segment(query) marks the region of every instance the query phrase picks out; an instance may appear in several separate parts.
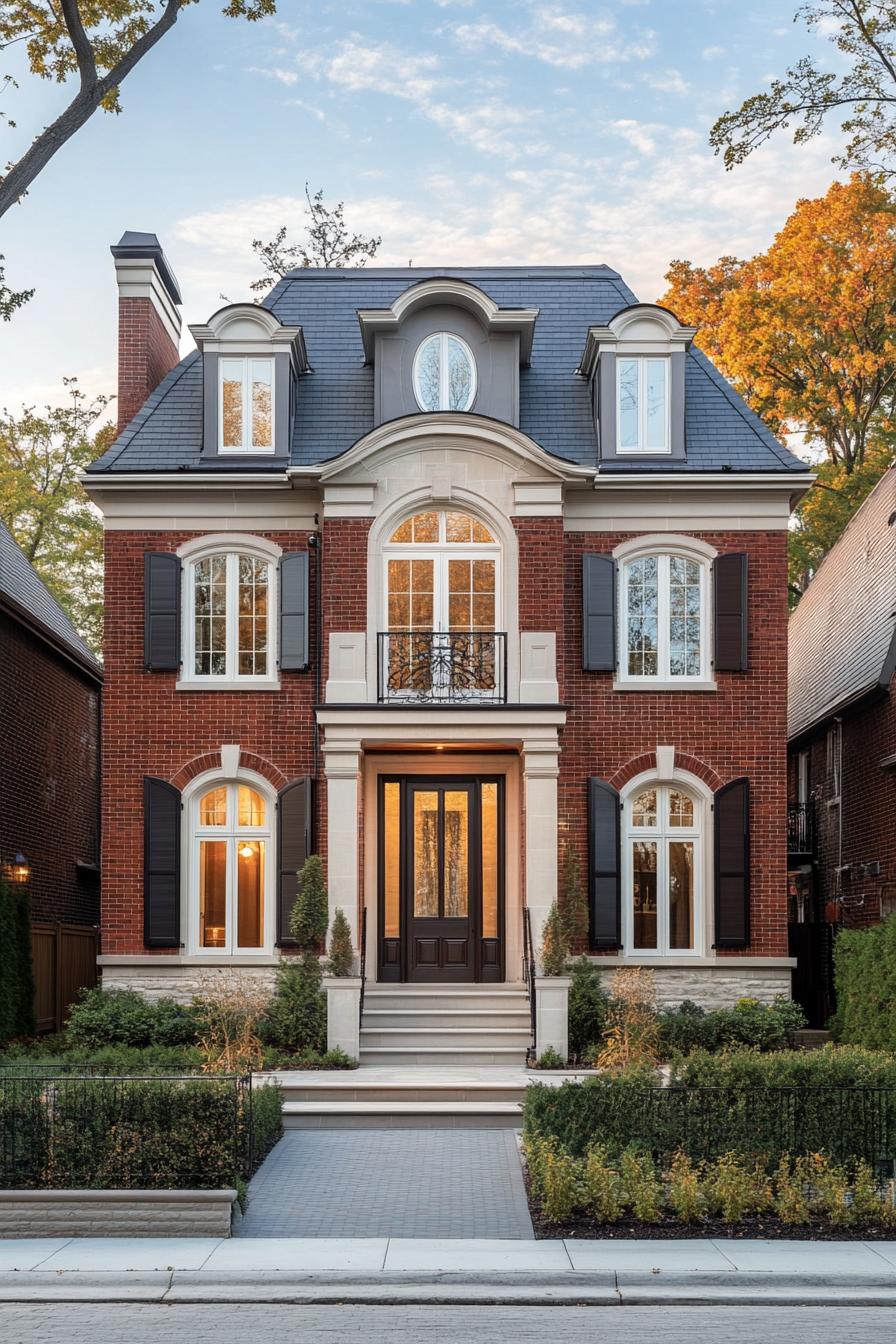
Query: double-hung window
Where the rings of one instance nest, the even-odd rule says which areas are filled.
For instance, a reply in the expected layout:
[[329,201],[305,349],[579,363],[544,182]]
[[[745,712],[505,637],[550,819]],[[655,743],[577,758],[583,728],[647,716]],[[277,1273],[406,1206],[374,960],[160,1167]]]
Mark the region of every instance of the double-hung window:
[[652,682],[679,684],[706,682],[710,677],[707,609],[708,605],[708,565],[692,556],[663,553],[651,553],[627,560],[621,567],[620,682],[648,685]]
[[670,426],[669,359],[664,357],[619,357],[616,362],[617,388],[617,451],[623,453],[665,454],[671,451]]
[[219,359],[219,452],[224,453],[268,454],[274,452],[274,367],[272,358],[228,357]]
[[194,558],[187,566],[185,680],[193,683],[251,685],[272,680],[276,673],[274,654],[274,598],[275,566],[267,557],[241,551],[216,551]]

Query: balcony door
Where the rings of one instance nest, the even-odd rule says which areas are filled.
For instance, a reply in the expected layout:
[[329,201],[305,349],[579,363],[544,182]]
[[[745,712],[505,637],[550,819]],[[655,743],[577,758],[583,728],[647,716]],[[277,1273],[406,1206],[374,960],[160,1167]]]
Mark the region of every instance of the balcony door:
[[380,637],[380,676],[382,699],[457,701],[503,698],[504,639],[498,635],[498,570],[501,549],[483,522],[461,511],[429,510],[407,519],[393,532],[385,548],[385,587],[388,630]]
[[503,844],[502,782],[492,779],[441,776],[382,779],[380,793],[379,876],[380,979],[385,981],[440,982],[500,981],[503,975],[501,895]]

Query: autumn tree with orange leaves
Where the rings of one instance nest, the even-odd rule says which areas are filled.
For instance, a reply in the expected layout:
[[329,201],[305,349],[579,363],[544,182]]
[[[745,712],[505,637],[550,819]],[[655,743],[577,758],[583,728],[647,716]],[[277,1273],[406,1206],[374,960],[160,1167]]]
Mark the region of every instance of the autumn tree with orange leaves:
[[697,342],[777,435],[801,438],[811,457],[820,458],[817,487],[801,505],[791,541],[791,585],[797,593],[856,507],[894,457],[896,414],[896,202],[878,177],[856,173],[848,183],[836,182],[821,199],[801,200],[767,251],[745,262],[728,255],[706,269],[682,260],[673,261],[666,276],[669,286],[659,302],[673,310],[682,322],[698,327]]

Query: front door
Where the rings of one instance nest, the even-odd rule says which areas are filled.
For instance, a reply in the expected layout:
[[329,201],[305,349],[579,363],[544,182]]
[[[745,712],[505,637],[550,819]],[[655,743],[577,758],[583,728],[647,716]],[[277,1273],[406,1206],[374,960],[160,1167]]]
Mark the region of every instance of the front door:
[[502,834],[501,787],[500,780],[447,777],[410,777],[382,780],[380,799],[380,979],[419,982],[458,982],[502,979],[502,915],[500,898]]

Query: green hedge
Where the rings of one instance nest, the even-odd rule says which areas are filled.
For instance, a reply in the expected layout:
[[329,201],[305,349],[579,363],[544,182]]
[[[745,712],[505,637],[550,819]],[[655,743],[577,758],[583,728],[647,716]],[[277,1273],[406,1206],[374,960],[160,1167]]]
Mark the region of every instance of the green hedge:
[[837,1012],[832,1026],[842,1042],[896,1052],[896,914],[881,923],[866,930],[845,930],[839,933],[834,943],[834,957]]
[[[59,1076],[53,1079],[0,1078],[0,1185],[10,1188],[160,1188],[221,1188],[247,1179],[282,1133],[279,1088],[271,1083],[252,1092],[232,1078],[151,1079]],[[250,1149],[250,1122],[254,1139],[254,1163]]]
[[81,991],[80,997],[70,1010],[66,1027],[67,1044],[76,1048],[93,1049],[111,1046],[122,1046],[132,1048],[194,1046],[196,1041],[198,1018],[193,1007],[165,998],[150,1002],[135,991],[126,989],[105,991],[100,986]]
[[35,1029],[34,1010],[34,986],[31,944],[30,898],[26,886],[0,879],[0,1042],[16,1036],[33,1034]]
[[839,1160],[896,1158],[896,1061],[862,1051],[831,1050],[813,1053],[793,1052],[763,1055],[746,1051],[726,1056],[698,1054],[685,1058],[672,1071],[671,1086],[663,1088],[657,1075],[637,1070],[601,1074],[582,1083],[566,1083],[558,1088],[531,1084],[524,1103],[524,1133],[555,1138],[569,1153],[581,1158],[598,1141],[616,1154],[635,1143],[665,1162],[679,1149],[695,1160],[711,1160],[729,1151],[763,1160],[773,1167],[782,1156],[826,1151]]

